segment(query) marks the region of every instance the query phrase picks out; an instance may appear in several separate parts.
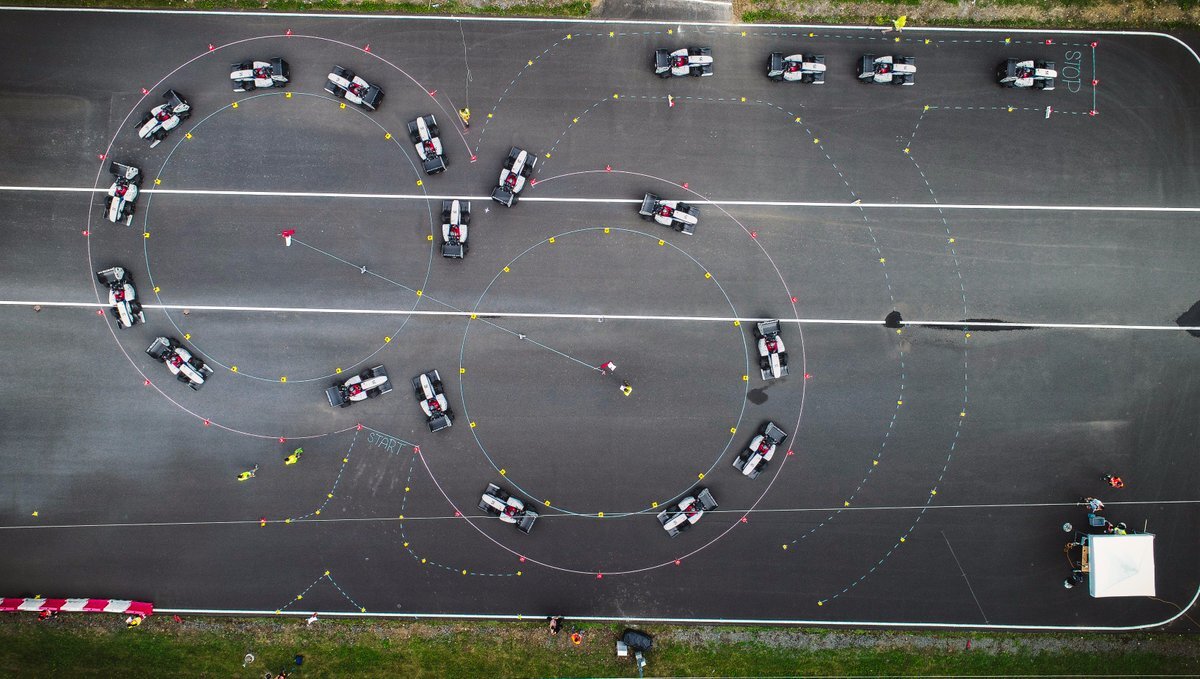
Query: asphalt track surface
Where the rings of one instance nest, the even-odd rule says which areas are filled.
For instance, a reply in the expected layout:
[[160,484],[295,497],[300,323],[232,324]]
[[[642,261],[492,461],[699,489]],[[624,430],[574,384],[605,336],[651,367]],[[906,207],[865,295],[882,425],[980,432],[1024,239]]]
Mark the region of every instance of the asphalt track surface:
[[[1181,330],[881,326],[893,309],[909,320],[1169,326],[1200,297],[1196,219],[1200,61],[1180,43],[1162,36],[1039,32],[872,31],[836,28],[5,11],[0,26],[0,210],[0,265],[9,303],[0,307],[0,587],[5,595],[110,596],[154,601],[160,609],[712,619],[1091,627],[1155,625],[1194,602],[1199,582],[1196,508],[1200,341]],[[1085,494],[1105,498],[1112,518],[1156,534],[1158,599],[1091,600],[1083,589],[1064,590],[1063,522],[1087,523],[1075,500]],[[97,312],[92,270],[118,264],[131,269],[148,309],[146,325],[120,332]],[[133,228],[104,223],[91,188],[107,186],[101,155],[139,165],[149,177]],[[142,352],[156,334],[184,335],[218,372],[200,393],[183,388]],[[430,238],[437,196],[475,197],[468,258],[443,261]],[[167,86],[188,96],[197,114],[153,151],[129,129]],[[785,318],[792,376],[766,384],[757,375],[748,318]],[[384,363],[396,391],[347,410],[330,410],[321,392],[338,374]],[[513,210],[485,200],[510,144],[539,153],[538,183]],[[1065,80],[1051,93],[1000,90],[991,79],[995,64],[1008,55],[1056,60]],[[717,58],[715,78],[658,81],[646,65],[655,46],[711,45]],[[707,202],[694,238],[637,219],[635,202],[646,191]],[[377,114],[341,108],[320,90],[332,63],[354,68],[388,92]],[[234,96],[226,79],[230,62],[280,55],[292,62],[291,88]],[[411,375],[439,368],[458,418],[450,431],[428,433],[407,384]],[[768,419],[790,432],[789,451],[755,481],[739,477],[730,461]],[[404,123],[432,111],[441,122],[450,170],[431,179],[418,174]],[[771,83],[761,75],[767,53],[822,52],[832,69],[822,87]],[[711,488],[721,508],[672,540],[653,514],[699,483]],[[527,536],[475,508],[489,481],[515,491],[544,514]],[[917,55],[915,87],[867,86],[853,80],[860,53]],[[629,398],[591,367],[608,359],[635,388]],[[1115,469],[1129,487],[1106,493],[1098,477]],[[453,110],[470,105],[471,129],[455,132]],[[238,484],[235,474],[257,463],[258,478]],[[303,445],[301,464],[284,467],[282,457]],[[795,323],[795,319],[858,320],[872,324]],[[277,234],[296,228],[291,248]]]

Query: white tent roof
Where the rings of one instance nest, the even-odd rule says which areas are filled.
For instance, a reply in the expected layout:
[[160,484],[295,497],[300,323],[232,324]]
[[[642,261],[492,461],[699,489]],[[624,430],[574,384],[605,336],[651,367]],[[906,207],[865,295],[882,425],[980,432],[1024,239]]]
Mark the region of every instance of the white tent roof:
[[1155,596],[1154,534],[1118,535],[1088,535],[1090,569],[1089,590],[1092,597]]

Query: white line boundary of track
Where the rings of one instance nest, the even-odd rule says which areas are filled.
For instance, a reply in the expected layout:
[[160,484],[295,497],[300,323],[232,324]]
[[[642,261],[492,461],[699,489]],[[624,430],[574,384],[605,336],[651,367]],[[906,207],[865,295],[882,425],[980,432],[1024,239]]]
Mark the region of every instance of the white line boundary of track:
[[[1084,212],[1195,213],[1200,213],[1200,207],[1068,205],[1041,205],[946,203],[886,203],[807,201],[786,201],[697,199],[690,202],[698,204],[763,207],[848,208],[856,209],[893,209],[1025,211]],[[457,195],[326,192],[262,191],[211,189],[159,189],[144,189],[143,194],[205,195],[243,197],[330,198],[431,201],[436,200],[470,200],[484,202],[490,200],[490,196],[474,195]],[[622,198],[547,197],[529,196],[521,198],[521,202],[619,204],[640,204],[640,199]],[[0,191],[13,192],[76,193],[105,193],[108,188],[61,187],[0,185]]]
[[[763,509],[745,508],[709,510],[709,513],[738,515],[757,514],[793,514],[804,513],[909,511],[917,509],[936,510],[977,510],[1068,508],[1080,507],[1080,502],[1047,502],[1043,503],[1011,503],[936,505],[903,505],[832,507],[804,507]],[[261,524],[264,519],[228,519],[214,520],[105,523],[0,525],[0,531],[147,528],[229,526]],[[440,515],[398,517],[394,515],[329,518],[307,518],[292,522],[298,524],[377,523],[383,522],[400,523],[407,521],[491,521],[496,517],[481,515],[444,514]],[[1142,505],[1200,505],[1200,500],[1142,500],[1138,501],[1114,501],[1106,503],[1106,507],[1130,507]],[[596,516],[576,513],[544,514],[541,519],[598,520]],[[287,523],[286,519],[272,519],[265,522],[272,524]]]
[[[400,21],[434,21],[512,23],[581,24],[613,25],[678,26],[727,28],[845,30],[871,32],[882,31],[887,27],[835,24],[737,23],[654,20],[530,17],[463,16],[453,15],[394,15],[355,13],[297,12],[265,12],[226,10],[206,10],[111,8],[92,8],[0,6],[0,11],[33,12],[134,14],[205,16],[338,19],[360,21],[377,20]],[[1142,36],[1164,38],[1174,42],[1183,48],[1200,64],[1200,55],[1188,44],[1174,35],[1153,31],[1066,29],[1048,27],[1040,28],[939,27],[907,26],[910,31],[945,33],[1033,34]]]
[[[357,20],[464,21],[510,23],[681,25],[729,28],[734,26],[764,29],[810,28],[877,32],[880,27],[810,24],[730,24],[714,22],[690,22],[627,20],[602,20],[575,18],[539,18],[415,15],[392,15],[184,10],[158,10],[102,8],[11,7],[0,6],[0,11],[221,16],[344,19]],[[1200,598],[1199,586],[1190,602],[1174,615],[1160,622],[1128,626],[1073,626],[951,623],[939,622],[810,620],[806,619],[774,620],[739,618],[700,618],[572,616],[574,620],[601,622],[684,624],[790,625],[886,628],[1027,630],[1036,631],[1133,631],[1149,629],[1169,624],[1183,616]],[[912,26],[910,30],[953,33],[962,32],[1019,34],[1104,35],[1148,36],[1168,39],[1183,47],[1200,65],[1200,55],[1182,40],[1170,34],[1148,31],[1115,31],[1111,30],[921,27]],[[541,614],[355,613],[329,611],[319,613],[326,617],[364,617],[410,619],[539,620],[545,617]],[[161,608],[158,613],[199,615],[305,616],[302,612],[278,613],[266,610]],[[1200,212],[1200,208],[1114,208],[1110,211]],[[902,207],[966,209],[987,209],[980,206],[946,205],[911,205]],[[1098,211],[1099,205],[1088,208],[1059,208],[1047,206],[1039,209]],[[898,207],[895,205],[873,204],[853,207]],[[1143,326],[1149,328],[1185,329],[1168,326]],[[1135,329],[1139,326],[1109,326]],[[1021,209],[1004,205],[1001,209]],[[839,203],[827,207],[846,207]],[[536,199],[524,198],[527,203]],[[815,207],[827,205],[803,205]]]
[[[858,627],[881,628],[976,630],[1087,632],[1113,632],[1145,630],[1167,625],[1182,617],[1200,598],[1200,588],[1191,600],[1174,615],[1160,622],[1125,626],[982,624],[941,622],[869,621],[814,619],[695,618],[590,616],[576,615],[566,616],[575,621],[656,624],[756,625],[761,626]],[[318,611],[317,615],[325,617],[358,618],[491,620],[528,622],[545,620],[545,613],[478,614],[464,613],[417,613]],[[247,609],[208,609],[162,608],[154,612],[164,614],[195,615],[289,616],[308,617],[308,612],[291,611],[283,612]]]
[[[229,312],[361,315],[455,317],[476,318],[518,318],[564,320],[686,322],[753,323],[777,319],[762,317],[744,317],[575,313],[433,310],[325,308],[170,304],[143,304],[142,309]],[[1169,331],[1200,331],[1199,326],[1072,323],[1014,322],[958,320],[904,320],[903,327],[926,326],[953,328],[1036,329]],[[111,306],[107,303],[16,300],[0,300],[0,307],[23,307],[103,309]],[[794,319],[778,319],[784,325],[808,325],[884,326],[881,319],[798,318]]]
[[[814,619],[697,618],[589,616],[569,615],[570,619],[593,622],[684,624],[784,626],[816,626],[927,629],[1034,631],[1061,631],[1115,632],[1146,630],[1167,625],[1184,616],[1200,599],[1200,586],[1191,600],[1174,615],[1159,622],[1125,626],[1056,625],[889,621],[866,621]],[[473,613],[426,613],[318,611],[317,615],[329,618],[363,618],[433,620],[472,620],[537,621],[546,617],[540,613],[481,614]],[[308,610],[279,612],[275,610],[238,609],[157,608],[157,614],[247,616],[267,617],[276,616],[308,617]],[[1024,503],[1004,505],[957,505],[935,506],[931,509],[1072,506],[1076,503]],[[110,528],[156,526],[161,524],[100,524],[72,526],[4,526],[3,529],[35,529],[97,527]],[[398,521],[402,520],[390,516],[353,519],[330,519],[310,520],[301,523],[320,523],[352,521]],[[1109,504],[1196,504],[1195,500],[1117,502]],[[201,522],[205,524],[252,524],[255,520]],[[852,509],[865,510],[906,509],[904,507],[860,507]],[[468,520],[481,517],[410,517],[415,518],[451,518],[455,520]],[[828,511],[828,508],[811,508],[798,511]],[[176,525],[172,521],[161,525]]]

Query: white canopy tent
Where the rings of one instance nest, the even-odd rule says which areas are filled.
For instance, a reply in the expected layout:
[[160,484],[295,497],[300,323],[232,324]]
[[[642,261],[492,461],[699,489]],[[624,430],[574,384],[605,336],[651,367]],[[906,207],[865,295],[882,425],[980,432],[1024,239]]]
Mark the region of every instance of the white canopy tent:
[[1124,534],[1086,535],[1086,544],[1088,548],[1089,576],[1089,593],[1094,597],[1154,596],[1155,592],[1154,534]]

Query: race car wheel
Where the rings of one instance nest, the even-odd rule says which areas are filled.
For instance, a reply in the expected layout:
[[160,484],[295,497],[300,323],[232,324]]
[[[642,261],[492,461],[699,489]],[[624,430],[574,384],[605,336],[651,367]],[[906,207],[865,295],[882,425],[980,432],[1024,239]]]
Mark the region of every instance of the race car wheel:
[[190,383],[190,379],[182,373],[178,373],[175,378],[182,383]]
[[759,364],[760,370],[767,370],[770,366],[769,359],[765,357],[760,357]]
[[196,370],[198,371],[202,371],[204,367],[204,363],[199,359],[194,357],[188,361],[188,364]]
[[779,358],[780,364],[786,366],[788,360],[788,356],[786,352],[782,352],[778,354]]
[[134,301],[129,304],[130,309],[132,314],[135,315],[142,313],[142,305],[138,302]]
[[439,136],[439,130],[436,122],[429,124],[428,128],[431,136],[435,137]]
[[431,383],[435,392],[439,393],[443,392],[443,385],[440,380],[436,380]]

